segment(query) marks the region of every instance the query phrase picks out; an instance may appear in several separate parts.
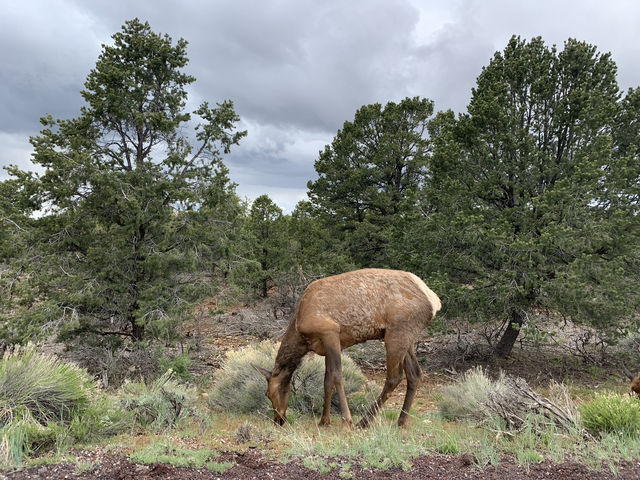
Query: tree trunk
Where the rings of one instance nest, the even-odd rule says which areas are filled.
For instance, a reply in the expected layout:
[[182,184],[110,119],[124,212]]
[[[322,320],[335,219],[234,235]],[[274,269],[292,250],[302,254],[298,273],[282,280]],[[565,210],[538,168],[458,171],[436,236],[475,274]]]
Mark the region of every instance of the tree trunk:
[[496,346],[494,351],[497,356],[501,358],[505,358],[509,356],[516,341],[525,318],[524,314],[520,311],[514,311],[511,316],[511,320],[507,326],[500,340]]
[[135,341],[140,341],[143,339],[144,331],[144,325],[143,325],[136,323],[135,319],[131,318],[132,331],[132,335]]

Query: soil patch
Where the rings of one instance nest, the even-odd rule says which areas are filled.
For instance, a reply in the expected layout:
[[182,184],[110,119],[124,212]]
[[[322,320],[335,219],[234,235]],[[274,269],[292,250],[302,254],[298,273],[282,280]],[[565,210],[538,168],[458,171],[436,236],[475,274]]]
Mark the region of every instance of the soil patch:
[[210,470],[178,467],[164,464],[142,465],[132,463],[128,458],[121,455],[108,455],[94,459],[95,465],[90,469],[79,473],[75,464],[65,462],[54,465],[32,467],[7,474],[5,478],[13,480],[70,478],[77,479],[111,479],[115,480],[152,479],[176,480],[181,479],[267,479],[272,478],[280,480],[299,479],[342,479],[346,478],[367,479],[401,479],[428,478],[448,480],[461,478],[490,480],[497,479],[538,479],[561,478],[565,480],[640,479],[640,462],[628,462],[618,465],[616,477],[605,465],[600,471],[592,470],[582,464],[571,462],[560,463],[544,462],[521,466],[506,458],[496,467],[490,465],[481,470],[469,456],[454,456],[436,455],[419,457],[413,460],[411,470],[405,471],[395,468],[388,470],[375,470],[364,468],[356,462],[347,464],[339,459],[327,459],[327,464],[335,465],[330,471],[322,473],[308,469],[298,461],[283,463],[267,460],[260,450],[249,450],[245,453],[225,453],[217,461],[229,461],[236,464],[222,474]]

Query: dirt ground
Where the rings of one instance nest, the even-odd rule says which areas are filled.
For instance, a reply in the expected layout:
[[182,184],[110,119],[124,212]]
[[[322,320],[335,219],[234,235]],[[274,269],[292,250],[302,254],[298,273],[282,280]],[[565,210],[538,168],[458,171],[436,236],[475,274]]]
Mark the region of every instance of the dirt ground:
[[544,462],[524,466],[503,458],[498,467],[488,466],[481,470],[468,456],[429,455],[414,459],[410,471],[403,471],[397,468],[383,471],[366,469],[353,462],[346,474],[340,467],[340,460],[336,460],[336,467],[327,473],[321,473],[307,469],[300,462],[280,463],[267,460],[259,450],[250,450],[243,454],[231,453],[224,454],[218,461],[231,461],[236,465],[221,474],[204,469],[179,468],[164,464],[144,465],[134,464],[124,456],[110,455],[92,459],[96,464],[89,470],[78,474],[76,465],[67,463],[34,467],[7,474],[4,478],[14,480],[41,479],[103,479],[107,480],[162,479],[168,480],[187,479],[199,480],[210,479],[276,479],[280,480],[301,479],[407,479],[480,479],[484,480],[503,479],[548,479],[579,480],[630,479],[637,480],[640,476],[640,462],[628,462],[618,466],[617,476],[605,467],[600,471],[594,471],[581,464],[568,462],[559,464]]

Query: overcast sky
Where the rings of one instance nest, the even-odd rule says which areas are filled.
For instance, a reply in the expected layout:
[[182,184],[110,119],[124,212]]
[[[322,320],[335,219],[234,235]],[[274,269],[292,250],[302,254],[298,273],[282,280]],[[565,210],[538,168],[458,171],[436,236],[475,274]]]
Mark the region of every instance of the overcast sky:
[[[253,0],[108,0],[1,0],[0,11],[0,166],[15,164],[28,169],[31,150],[28,138],[40,130],[39,118],[48,113],[59,119],[77,117],[82,101],[79,93],[104,44],[108,43],[126,20],[136,17],[150,22],[152,30],[189,41],[187,71],[198,79],[191,87],[191,102],[233,100],[248,135],[225,161],[241,196],[252,199],[265,192],[286,211],[291,211],[299,200],[306,198],[306,182],[315,178],[314,164],[319,152],[361,105],[399,100],[409,95],[434,99],[436,110],[464,111],[477,76],[496,50],[503,50],[513,33],[528,39],[540,35],[546,43],[561,46],[569,36],[595,44],[601,52],[611,52],[618,66],[618,82],[623,89],[640,86],[640,4],[637,0],[579,1],[454,0],[446,1],[392,0]],[[7,178],[2,169],[0,179]]]

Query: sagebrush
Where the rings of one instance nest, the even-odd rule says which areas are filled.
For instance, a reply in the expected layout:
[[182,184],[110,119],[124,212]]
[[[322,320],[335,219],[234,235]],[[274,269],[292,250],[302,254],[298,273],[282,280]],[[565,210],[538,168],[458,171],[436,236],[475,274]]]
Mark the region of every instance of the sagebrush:
[[[233,352],[228,353],[223,366],[214,375],[214,387],[209,398],[212,406],[239,413],[259,412],[267,415],[272,406],[265,395],[266,383],[263,376],[254,369],[253,364],[269,370],[273,368],[279,344],[267,340]],[[289,408],[301,413],[321,413],[324,399],[324,389],[323,385],[325,369],[324,358],[317,355],[307,355],[294,375],[292,381],[292,390]],[[358,366],[348,357],[342,356],[343,375],[345,384],[345,393],[349,396],[362,390],[365,383],[365,378]],[[356,404],[350,405],[357,411],[364,402],[361,394],[349,399]],[[337,409],[337,401],[333,404]]]

